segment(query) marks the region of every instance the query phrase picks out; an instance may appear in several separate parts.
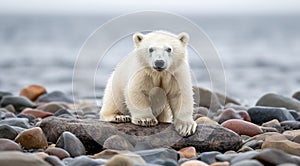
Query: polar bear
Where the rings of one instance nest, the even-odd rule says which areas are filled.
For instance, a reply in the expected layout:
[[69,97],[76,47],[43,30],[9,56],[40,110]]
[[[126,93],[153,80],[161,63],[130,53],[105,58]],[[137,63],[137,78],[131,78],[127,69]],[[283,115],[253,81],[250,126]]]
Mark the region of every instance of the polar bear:
[[135,48],[116,68],[109,79],[104,92],[103,103],[100,113],[100,120],[114,122],[131,122],[134,124],[142,126],[154,126],[161,122],[174,122],[175,129],[181,136],[188,136],[194,133],[197,126],[192,117],[193,111],[193,95],[190,70],[187,58],[187,46],[189,39],[189,35],[183,32],[177,35],[164,31],[155,31],[147,34],[137,33],[133,34],[133,40],[135,44]]

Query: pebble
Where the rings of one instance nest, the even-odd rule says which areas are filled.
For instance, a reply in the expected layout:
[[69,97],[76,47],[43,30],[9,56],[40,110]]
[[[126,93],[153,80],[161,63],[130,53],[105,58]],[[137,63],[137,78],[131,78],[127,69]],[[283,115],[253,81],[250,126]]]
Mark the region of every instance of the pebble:
[[160,159],[158,159],[156,160],[152,163],[160,166],[178,166],[178,165],[177,161],[169,159],[164,160]]
[[171,159],[177,161],[179,155],[177,151],[171,149],[163,148],[160,148],[156,149],[146,150],[140,151],[136,151],[135,153],[142,157],[147,163],[150,163],[156,160],[157,159]]
[[15,113],[16,113],[16,111],[13,105],[12,104],[8,104],[10,105],[5,106],[5,109],[10,112]]
[[234,158],[238,156],[240,154],[234,153],[226,153],[228,154],[223,153],[225,154],[220,154],[216,155],[216,159],[219,161],[229,161],[229,162]]
[[16,130],[12,127],[8,125],[7,125],[3,124],[5,125],[0,125],[0,138],[6,138],[12,140],[16,139],[15,138],[18,134]]
[[32,127],[33,127],[33,126],[29,124],[29,120],[26,118],[7,118],[9,119],[5,119],[0,121],[0,125],[4,125],[15,126],[23,128],[28,129]]
[[135,144],[134,151],[146,150],[153,149],[153,146],[148,142],[141,141],[143,142],[138,142]]
[[298,121],[284,121],[280,123],[281,127],[285,130],[295,130],[300,129],[300,122]]
[[54,114],[59,110],[64,109],[68,108],[67,107],[65,104],[56,102],[51,102],[46,104],[45,104],[38,107],[37,109],[47,112],[49,112]]
[[241,153],[242,153],[250,151],[251,151],[255,150],[248,146],[244,146],[236,152]]
[[280,136],[273,135],[275,136],[270,136],[266,138],[266,139],[262,145],[262,149],[268,148],[272,148],[279,149],[287,153],[300,156],[300,144],[293,142],[285,138],[284,135],[278,135]]
[[26,109],[22,111],[21,114],[27,114],[32,115],[39,118],[45,118],[49,116],[53,116],[53,114],[49,112],[42,111],[35,109]]
[[[98,166],[104,164],[104,163],[98,161],[90,158],[86,156],[79,156],[77,157],[73,158],[75,159],[71,159],[68,161],[69,160],[65,160],[68,159],[68,158],[65,159],[63,160],[64,164],[67,166]],[[64,162],[64,161],[66,161],[68,162]]]
[[63,162],[56,156],[48,156],[44,158],[44,160],[53,166],[65,166]]
[[0,161],[1,165],[6,166],[51,166],[51,165],[42,159],[33,154],[28,153],[24,153],[16,151],[7,151],[3,152],[0,152]]
[[0,112],[0,120],[3,119],[12,118],[16,118],[16,115],[14,113],[10,112],[9,112],[4,108],[0,108],[1,109],[3,110],[1,111]]
[[17,118],[24,118],[28,119],[28,120],[30,124],[34,124],[34,123],[36,119],[37,118],[33,115],[27,114],[21,114],[21,113],[17,115]]
[[30,85],[28,86],[23,88],[20,93],[20,96],[22,96],[26,97],[32,101],[34,101],[41,95],[47,93],[46,89],[42,86],[38,85]]
[[205,107],[195,107],[193,113],[196,114],[200,114],[202,116],[207,116],[209,112],[209,109]]
[[22,151],[21,146],[13,141],[8,139],[2,138],[0,138],[0,151]]
[[244,146],[251,147],[249,148],[256,149],[261,149],[261,147],[264,141],[262,140],[252,140],[250,141],[245,143]]
[[232,166],[265,166],[263,164],[256,160],[251,159],[247,159],[247,160],[240,161],[231,165]]
[[263,96],[257,101],[256,105],[259,106],[279,107],[282,107],[300,112],[300,102],[297,100],[293,98],[291,98],[276,94],[272,93],[269,93]]
[[130,141],[121,136],[117,135],[112,135],[114,136],[111,136],[107,139],[104,141],[103,147],[108,149],[121,150],[126,150],[133,151],[134,149],[133,145],[129,142]]
[[43,152],[34,152],[33,154],[37,156],[38,157],[42,158],[43,159],[47,157],[48,156],[49,156],[47,153]]
[[284,108],[268,107],[253,107],[247,110],[247,111],[249,114],[253,123],[260,125],[263,123],[276,119],[280,122],[288,120],[295,120],[293,116],[290,114],[288,110]]
[[191,161],[187,161],[180,165],[183,166],[209,166],[209,165],[201,161],[195,160],[189,160]]
[[261,125],[263,127],[271,127],[276,129],[280,132],[284,131],[283,130],[281,127],[280,123],[277,119],[273,119],[273,120],[266,122]]
[[256,151],[247,151],[249,152],[241,153],[240,153],[235,157],[231,160],[231,164],[237,163],[244,160],[256,158],[255,157],[260,153]]
[[65,150],[61,148],[55,147],[53,147],[49,148],[49,147],[45,150],[45,154],[46,152],[47,154],[56,156],[60,159],[62,160],[62,159],[70,157],[70,154]]
[[229,166],[230,164],[230,163],[226,161],[224,162],[216,162],[210,165],[211,166]]
[[9,92],[6,92],[0,91],[0,101],[1,101],[3,97],[8,96],[12,96],[13,94]]
[[298,100],[299,102],[300,100],[300,91],[296,92],[291,96],[294,98]]
[[7,106],[11,104],[15,109],[17,112],[21,112],[23,109],[28,108],[36,108],[36,105],[29,100],[28,98],[24,97],[20,96],[22,97],[16,96],[4,96],[1,101],[0,104],[1,107],[3,107]]
[[71,113],[72,112],[67,109],[61,108],[63,109],[59,109],[59,110],[55,112],[54,116],[57,116],[58,117],[62,115],[66,115],[74,117],[76,117]]
[[38,97],[37,102],[46,102],[44,103],[53,102],[59,102],[70,103],[74,103],[73,99],[72,99],[64,93],[60,91],[53,91],[53,92],[45,94],[42,95]]
[[127,153],[125,154],[119,154],[112,157],[105,165],[108,166],[113,166],[123,164],[121,165],[132,166],[138,164],[146,164],[146,163],[142,157],[136,154],[132,153]]
[[215,121],[210,119],[211,118],[205,117],[200,117],[196,119],[196,123],[199,124],[211,124],[218,125],[218,122]]
[[61,134],[61,135],[58,139],[56,145],[56,146],[64,149],[69,153],[71,157],[76,157],[81,155],[85,155],[86,153],[85,148],[81,141],[73,134],[70,132],[66,131]]
[[197,159],[198,160],[202,161],[208,164],[211,164],[217,162],[216,157],[216,155],[223,154],[217,151],[211,151],[209,152],[204,152],[199,155]]
[[199,156],[197,154],[197,153],[196,149],[194,147],[190,146],[191,147],[186,147],[179,150],[180,154],[181,152],[185,158],[191,158]]
[[300,157],[298,156],[291,155],[283,152],[283,151],[276,149],[263,149],[255,158],[255,159],[265,164],[266,165],[276,165],[288,163],[293,163],[299,165],[300,165]]
[[243,120],[235,119],[231,119],[226,121],[221,124],[222,126],[227,128],[235,132],[240,135],[254,136],[260,134],[264,132],[258,126],[254,124]]
[[47,148],[48,144],[46,137],[43,132],[41,128],[37,127],[33,127],[35,128],[28,129],[22,132],[15,138],[15,142],[19,143],[26,149],[39,149],[39,148],[43,149]]
[[94,159],[109,159],[116,155],[121,154],[132,153],[129,151],[125,151],[127,150],[122,151],[118,150],[106,149],[98,153],[91,156],[90,157]]
[[216,94],[207,89],[200,87],[195,87],[194,85],[193,89],[194,93],[194,98],[195,106],[198,107],[204,107],[209,108],[212,114],[216,113],[218,109],[222,108],[222,105],[219,100]]
[[238,111],[232,108],[228,108],[223,111],[223,112],[220,116],[219,121],[218,121],[220,124],[226,121],[226,120],[235,119],[240,119],[251,122],[251,119],[249,115],[246,111],[242,110],[244,111]]

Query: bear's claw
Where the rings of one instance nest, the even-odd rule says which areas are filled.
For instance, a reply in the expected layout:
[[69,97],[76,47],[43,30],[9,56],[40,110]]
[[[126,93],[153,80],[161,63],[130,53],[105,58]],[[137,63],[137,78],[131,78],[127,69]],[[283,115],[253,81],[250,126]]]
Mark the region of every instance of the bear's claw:
[[195,133],[197,127],[197,123],[194,121],[193,120],[185,122],[185,121],[180,120],[176,120],[174,123],[175,127],[175,129],[181,136],[186,137],[191,135]]
[[144,126],[148,127],[157,125],[158,123],[157,119],[154,117],[152,118],[134,118],[132,119],[132,123],[140,126]]
[[131,121],[131,117],[128,115],[117,115],[115,116],[114,117],[114,122],[122,123],[123,122],[130,122]]

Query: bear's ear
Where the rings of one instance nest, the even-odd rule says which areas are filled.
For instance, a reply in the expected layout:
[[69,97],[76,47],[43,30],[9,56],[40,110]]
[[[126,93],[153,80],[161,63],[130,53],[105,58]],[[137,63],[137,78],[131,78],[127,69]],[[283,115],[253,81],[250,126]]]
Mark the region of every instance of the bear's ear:
[[144,36],[144,35],[138,32],[139,33],[135,33],[133,36],[133,40],[136,46],[139,46],[140,42],[143,40]]
[[177,35],[179,36],[177,37],[184,45],[188,45],[187,44],[189,41],[189,35],[187,33],[183,32]]

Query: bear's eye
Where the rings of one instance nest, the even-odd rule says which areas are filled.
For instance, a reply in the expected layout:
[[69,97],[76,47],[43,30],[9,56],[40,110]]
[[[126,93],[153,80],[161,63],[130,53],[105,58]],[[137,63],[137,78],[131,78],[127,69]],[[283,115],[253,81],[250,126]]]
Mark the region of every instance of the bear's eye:
[[149,52],[151,53],[155,50],[153,48],[149,48]]
[[167,49],[166,47],[166,50],[169,54],[172,50],[172,49],[168,47]]

